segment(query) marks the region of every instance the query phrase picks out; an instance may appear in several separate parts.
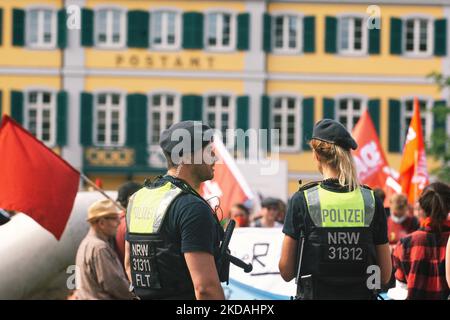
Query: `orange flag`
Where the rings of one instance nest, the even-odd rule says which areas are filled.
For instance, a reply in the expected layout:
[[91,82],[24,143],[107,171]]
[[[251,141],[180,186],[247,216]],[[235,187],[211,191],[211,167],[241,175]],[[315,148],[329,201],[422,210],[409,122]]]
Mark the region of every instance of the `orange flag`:
[[409,203],[414,204],[418,199],[422,191],[429,182],[429,178],[427,168],[425,148],[424,144],[419,103],[415,97],[413,116],[408,131],[403,151],[403,155],[400,168],[400,183],[402,187],[402,192],[408,196]]
[[393,176],[387,160],[379,141],[377,133],[368,111],[366,110],[362,115],[358,122],[353,129],[352,134],[358,145],[357,149],[352,151],[352,153],[356,166],[360,182],[373,188],[382,188],[386,194],[385,206],[388,206],[390,195],[401,192],[401,188],[398,182]]

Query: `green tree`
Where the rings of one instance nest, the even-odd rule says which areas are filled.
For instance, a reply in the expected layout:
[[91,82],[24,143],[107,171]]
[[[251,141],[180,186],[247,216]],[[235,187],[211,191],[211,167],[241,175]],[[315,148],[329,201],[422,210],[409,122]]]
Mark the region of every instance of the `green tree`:
[[[450,112],[450,107],[443,104],[441,105],[437,105],[433,110],[434,121],[435,123],[431,138],[431,144],[427,149],[427,153],[440,162],[442,165],[431,172],[436,175],[440,181],[450,183],[450,137],[447,133],[445,124],[446,122],[447,116]],[[433,73],[428,76],[436,83],[439,88],[439,90],[448,89],[450,90],[450,77],[445,77],[439,73]]]

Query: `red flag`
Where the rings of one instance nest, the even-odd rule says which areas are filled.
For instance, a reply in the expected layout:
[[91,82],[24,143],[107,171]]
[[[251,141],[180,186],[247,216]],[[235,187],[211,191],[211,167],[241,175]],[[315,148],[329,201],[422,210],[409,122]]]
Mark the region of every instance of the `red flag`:
[[400,168],[400,183],[402,187],[402,191],[408,196],[408,200],[411,204],[415,203],[423,190],[429,182],[429,178],[427,168],[425,148],[424,144],[419,103],[417,98],[415,98],[413,116],[408,131],[403,151],[403,155]]
[[358,149],[353,151],[352,152],[357,169],[360,182],[374,188],[378,187],[384,190],[386,194],[385,206],[387,205],[391,194],[401,192],[401,188],[392,173],[385,155],[379,141],[377,133],[368,111],[366,110],[363,114],[354,128],[352,134],[358,145]]
[[211,199],[209,201],[213,208],[220,204],[223,214],[222,218],[219,214],[219,219],[228,218],[230,209],[233,205],[239,203],[243,203],[253,198],[252,194],[249,187],[237,166],[234,160],[224,146],[220,139],[214,139],[214,150],[218,160],[214,167],[214,177],[212,180],[204,182],[201,186],[201,194],[206,200]]
[[4,115],[0,129],[0,208],[22,212],[28,215],[50,232],[59,240],[64,230],[72,209],[79,183],[80,173],[9,117]]

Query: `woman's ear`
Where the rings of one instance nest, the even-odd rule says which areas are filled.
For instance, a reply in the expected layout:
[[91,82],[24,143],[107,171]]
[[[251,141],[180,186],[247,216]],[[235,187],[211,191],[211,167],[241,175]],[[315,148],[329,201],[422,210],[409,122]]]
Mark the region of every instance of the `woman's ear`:
[[318,162],[320,162],[320,158],[319,155],[314,151],[316,150],[312,150],[314,159]]

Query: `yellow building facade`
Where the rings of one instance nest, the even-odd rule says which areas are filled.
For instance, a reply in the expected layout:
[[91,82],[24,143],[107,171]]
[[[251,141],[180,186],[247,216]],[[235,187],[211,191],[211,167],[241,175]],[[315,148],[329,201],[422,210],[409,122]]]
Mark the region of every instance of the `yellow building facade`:
[[[197,1],[29,0],[19,1],[5,0],[0,3],[0,84],[2,113],[9,114],[90,178],[101,178],[106,189],[115,188],[127,179],[141,180],[164,172],[164,162],[157,145],[160,132],[171,123],[187,119],[202,120],[226,133],[226,129],[280,129],[280,159],[288,161],[289,195],[297,190],[299,178],[305,181],[319,178],[306,142],[310,137],[313,123],[324,117],[331,117],[343,122],[350,131],[364,109],[369,109],[390,164],[395,169],[399,168],[403,143],[411,113],[412,99],[417,96],[421,100],[423,123],[427,140],[438,124],[450,132],[449,118],[444,124],[436,122],[431,111],[434,106],[448,99],[449,93],[438,89],[426,76],[432,72],[450,73],[449,34],[450,5],[441,0],[345,1]],[[437,165],[429,158],[429,169]]]

